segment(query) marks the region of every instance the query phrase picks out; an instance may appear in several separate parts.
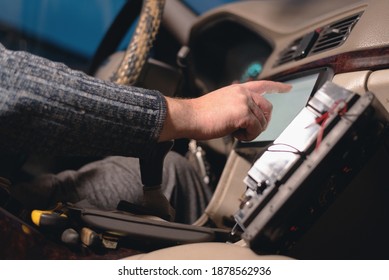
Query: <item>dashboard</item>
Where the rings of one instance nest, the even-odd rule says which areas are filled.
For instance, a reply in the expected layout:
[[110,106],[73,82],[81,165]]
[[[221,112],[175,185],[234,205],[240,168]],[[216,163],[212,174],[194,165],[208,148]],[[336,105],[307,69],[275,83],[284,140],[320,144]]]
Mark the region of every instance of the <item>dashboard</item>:
[[253,64],[260,65],[257,77],[261,79],[267,79],[281,77],[289,73],[294,73],[302,70],[316,68],[320,66],[329,66],[334,69],[334,74],[366,70],[370,71],[387,68],[389,63],[388,51],[389,35],[386,31],[389,4],[384,1],[351,0],[343,1],[327,1],[321,4],[316,1],[278,0],[276,1],[244,1],[224,6],[203,15],[193,26],[189,42],[192,51],[195,76],[210,89],[230,83],[236,80],[240,81],[244,80]]

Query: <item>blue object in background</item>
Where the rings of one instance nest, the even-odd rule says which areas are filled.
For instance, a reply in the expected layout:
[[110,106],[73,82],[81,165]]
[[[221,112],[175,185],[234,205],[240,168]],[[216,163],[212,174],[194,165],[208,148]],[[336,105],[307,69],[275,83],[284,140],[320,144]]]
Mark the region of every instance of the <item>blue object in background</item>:
[[260,73],[262,72],[263,68],[262,63],[258,62],[254,62],[248,66],[246,70],[242,76],[240,80],[241,83],[257,79]]
[[[58,46],[63,49],[84,57],[88,59],[92,57],[109,27],[126,0],[22,0],[0,0],[0,23],[11,27],[23,33],[45,42]],[[239,1],[237,0],[181,0],[197,14],[201,14],[211,9],[224,4]]]

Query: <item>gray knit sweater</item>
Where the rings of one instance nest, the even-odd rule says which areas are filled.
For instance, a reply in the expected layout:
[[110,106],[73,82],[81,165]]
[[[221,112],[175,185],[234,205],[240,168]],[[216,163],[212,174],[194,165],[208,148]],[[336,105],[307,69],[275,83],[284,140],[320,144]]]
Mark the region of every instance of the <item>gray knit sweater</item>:
[[96,79],[78,71],[71,70],[63,64],[50,61],[25,52],[16,52],[7,50],[0,43],[0,152],[41,152],[59,155],[115,155],[140,156],[155,144],[163,125],[166,114],[166,102],[160,92],[132,87],[122,86]]

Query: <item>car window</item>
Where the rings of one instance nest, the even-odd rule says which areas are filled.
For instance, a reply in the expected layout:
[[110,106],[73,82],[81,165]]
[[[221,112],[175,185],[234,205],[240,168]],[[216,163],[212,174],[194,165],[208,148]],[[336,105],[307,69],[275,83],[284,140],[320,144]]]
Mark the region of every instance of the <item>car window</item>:
[[[10,49],[25,50],[50,59],[63,62],[75,69],[86,70],[103,37],[126,0],[109,1],[105,0],[87,0],[83,1],[73,0],[20,0],[14,1],[0,0],[0,42]],[[196,13],[200,14],[214,7],[238,0],[219,0],[205,1],[181,0]],[[131,29],[124,39],[123,47],[131,36]]]

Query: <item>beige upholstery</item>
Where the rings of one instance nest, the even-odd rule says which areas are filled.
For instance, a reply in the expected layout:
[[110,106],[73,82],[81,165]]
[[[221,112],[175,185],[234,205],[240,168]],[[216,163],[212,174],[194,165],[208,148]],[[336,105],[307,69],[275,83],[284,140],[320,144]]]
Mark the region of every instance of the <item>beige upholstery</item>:
[[[242,182],[250,167],[250,163],[237,154],[235,151],[231,151],[215,192],[209,204],[205,210],[204,216],[208,217],[219,227],[223,227],[223,217],[231,217],[239,208],[240,198],[246,189],[246,185]],[[203,225],[198,220],[195,225]],[[199,220],[203,222],[205,220],[202,216]]]
[[344,73],[336,75],[334,77],[332,81],[336,84],[345,88],[349,90],[357,93],[361,95],[365,94],[367,85],[367,81],[371,72],[372,71],[358,71],[356,72]]
[[389,69],[384,69],[386,70],[381,70],[372,72],[369,78],[367,86],[369,91],[373,92],[378,101],[380,105],[379,109],[382,115],[388,122],[389,118]]
[[291,258],[285,256],[273,255],[258,255],[248,248],[236,244],[220,243],[199,243],[183,245],[162,249],[154,251],[149,253],[132,256],[124,259],[131,260],[287,260]]

